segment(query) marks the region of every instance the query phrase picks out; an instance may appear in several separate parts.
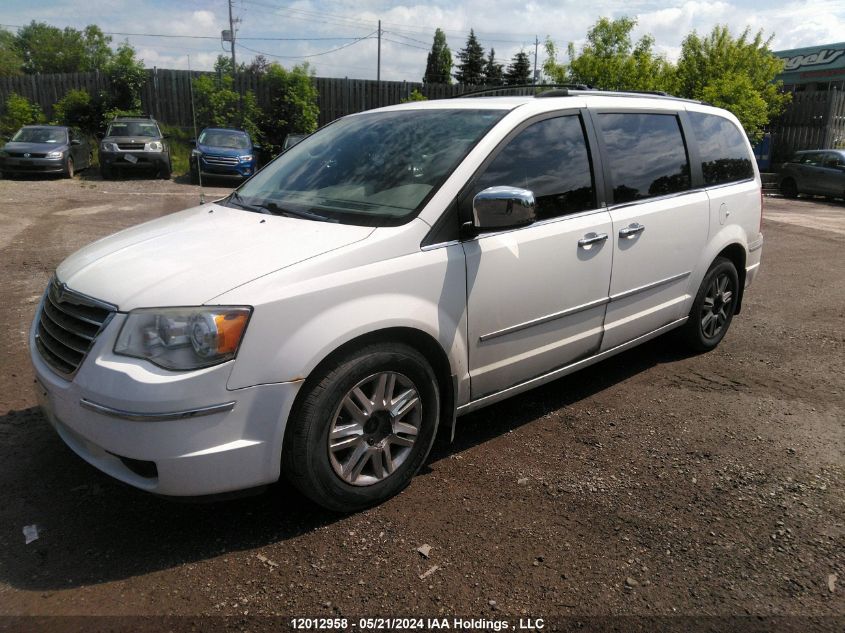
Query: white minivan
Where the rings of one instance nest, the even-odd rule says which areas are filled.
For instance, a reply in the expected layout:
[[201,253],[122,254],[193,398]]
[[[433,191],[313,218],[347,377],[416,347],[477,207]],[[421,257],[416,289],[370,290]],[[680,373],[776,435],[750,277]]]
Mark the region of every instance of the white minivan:
[[350,511],[381,502],[402,490],[425,461],[439,426],[454,432],[455,417],[558,378],[676,328],[684,328],[678,339],[703,352],[716,346],[724,336],[761,261],[761,184],[750,146],[735,116],[697,102],[652,95],[563,89],[532,97],[463,98],[392,106],[341,118],[292,147],[226,198],[133,227],[85,247],[59,264],[34,317],[30,341],[40,403],[59,435],[82,458],[125,483],[161,495],[198,496],[258,487],[285,475],[311,499],[333,510]]

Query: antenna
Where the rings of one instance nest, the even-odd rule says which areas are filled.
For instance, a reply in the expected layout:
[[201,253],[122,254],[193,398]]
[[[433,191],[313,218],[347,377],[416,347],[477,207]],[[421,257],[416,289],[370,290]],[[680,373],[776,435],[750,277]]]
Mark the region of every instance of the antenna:
[[[194,135],[194,140],[198,139],[195,106],[194,101],[193,80],[191,68],[190,55],[188,55],[188,60],[189,80],[191,107]],[[202,183],[202,171],[200,161],[201,156],[197,155],[197,173],[200,192],[200,204],[205,204],[205,198]],[[190,159],[189,161],[189,170],[190,168]]]

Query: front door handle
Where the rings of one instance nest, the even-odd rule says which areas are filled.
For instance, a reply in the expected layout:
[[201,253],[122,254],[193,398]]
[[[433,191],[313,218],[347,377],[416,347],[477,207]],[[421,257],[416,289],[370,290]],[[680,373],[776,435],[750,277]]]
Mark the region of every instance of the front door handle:
[[608,235],[605,233],[598,234],[593,232],[587,234],[582,238],[578,240],[578,246],[583,248],[588,246],[594,244],[606,241],[608,239]]
[[641,224],[637,223],[633,223],[619,231],[619,235],[620,237],[629,239],[642,232],[645,230],[645,226]]

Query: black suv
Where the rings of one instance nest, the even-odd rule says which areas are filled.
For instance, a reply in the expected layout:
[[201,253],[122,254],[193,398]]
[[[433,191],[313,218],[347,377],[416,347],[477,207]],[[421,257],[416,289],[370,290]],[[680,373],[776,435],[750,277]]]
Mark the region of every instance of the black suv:
[[141,169],[152,172],[162,179],[169,179],[172,171],[170,149],[156,121],[150,117],[129,117],[121,116],[115,118],[109,125],[105,135],[100,142],[99,153],[100,171],[103,179],[111,179],[117,171]]

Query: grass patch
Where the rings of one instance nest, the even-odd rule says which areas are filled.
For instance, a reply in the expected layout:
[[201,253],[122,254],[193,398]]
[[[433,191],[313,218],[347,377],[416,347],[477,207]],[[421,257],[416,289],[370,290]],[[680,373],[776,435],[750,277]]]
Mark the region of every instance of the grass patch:
[[189,164],[191,152],[193,148],[190,141],[194,136],[193,129],[166,125],[160,125],[162,133],[170,138],[167,139],[171,154],[172,172],[174,176],[179,176],[187,174],[189,170]]

